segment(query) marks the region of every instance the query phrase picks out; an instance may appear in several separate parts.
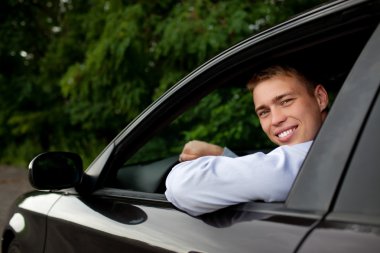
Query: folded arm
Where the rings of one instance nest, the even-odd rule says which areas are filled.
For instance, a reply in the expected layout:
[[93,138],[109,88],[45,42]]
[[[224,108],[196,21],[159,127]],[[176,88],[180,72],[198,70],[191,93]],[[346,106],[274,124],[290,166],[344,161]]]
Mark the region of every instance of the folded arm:
[[201,157],[195,160],[181,163],[174,167],[168,176],[166,182],[167,189],[165,193],[167,199],[177,207],[195,216],[201,214],[215,211],[224,207],[244,202],[255,200],[262,200],[267,202],[280,201],[285,200],[310,146],[311,142],[289,146],[283,146],[278,148],[267,154],[261,152],[250,155],[234,158],[219,156],[209,156]]

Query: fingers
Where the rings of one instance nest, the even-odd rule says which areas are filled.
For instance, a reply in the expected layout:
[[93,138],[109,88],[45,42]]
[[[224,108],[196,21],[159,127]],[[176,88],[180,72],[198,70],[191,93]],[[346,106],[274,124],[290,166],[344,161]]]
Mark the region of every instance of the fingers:
[[181,155],[179,157],[179,161],[181,162],[193,160],[198,158],[201,156],[187,154],[181,153]]

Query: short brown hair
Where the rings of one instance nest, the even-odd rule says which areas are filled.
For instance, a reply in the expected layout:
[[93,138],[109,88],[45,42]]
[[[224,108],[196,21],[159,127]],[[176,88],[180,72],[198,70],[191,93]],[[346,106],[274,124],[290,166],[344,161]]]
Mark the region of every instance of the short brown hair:
[[268,67],[256,72],[248,82],[247,84],[247,88],[252,92],[258,84],[262,82],[270,79],[277,76],[283,76],[283,75],[297,78],[300,82],[300,83],[304,84],[310,94],[313,95],[314,89],[316,87],[317,83],[311,79],[306,77],[304,74],[292,67],[284,65],[274,65],[269,67]]

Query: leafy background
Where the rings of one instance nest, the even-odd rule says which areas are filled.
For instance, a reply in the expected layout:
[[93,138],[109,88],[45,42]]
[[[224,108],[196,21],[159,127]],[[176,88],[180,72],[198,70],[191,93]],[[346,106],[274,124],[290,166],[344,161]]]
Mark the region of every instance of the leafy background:
[[[259,0],[255,1],[241,0],[218,1],[204,0],[185,1],[163,0],[158,1],[138,0],[81,1],[67,0],[5,0],[0,2],[0,144],[0,163],[25,166],[37,153],[52,150],[67,150],[79,153],[87,165],[104,147],[122,129],[147,106],[181,78],[198,66],[215,55],[247,37],[274,25],[298,13],[324,2],[320,0]],[[209,115],[202,115],[202,105],[192,113],[199,115],[197,124],[183,132],[184,139],[204,138],[215,143],[238,140],[248,131],[246,121],[240,121],[221,135],[210,136],[202,121],[209,120],[208,125],[218,129],[223,120],[230,120],[236,113],[237,100],[246,100],[247,96],[235,95],[230,99],[217,95],[213,96],[208,103],[218,100],[225,102],[215,104],[211,119]],[[178,129],[188,123],[185,119],[176,123]],[[259,129],[257,122],[251,120],[254,128]],[[245,111],[241,110],[238,116],[243,118]]]

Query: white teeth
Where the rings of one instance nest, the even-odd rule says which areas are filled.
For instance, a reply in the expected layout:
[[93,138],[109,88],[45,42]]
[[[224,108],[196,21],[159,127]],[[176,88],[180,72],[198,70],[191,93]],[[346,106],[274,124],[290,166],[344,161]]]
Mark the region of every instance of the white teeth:
[[295,129],[292,129],[285,131],[279,134],[278,133],[278,137],[283,138],[287,136],[293,132],[294,130]]

